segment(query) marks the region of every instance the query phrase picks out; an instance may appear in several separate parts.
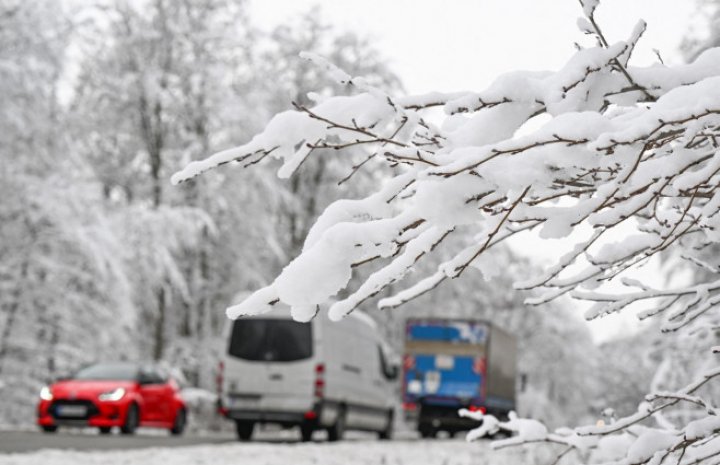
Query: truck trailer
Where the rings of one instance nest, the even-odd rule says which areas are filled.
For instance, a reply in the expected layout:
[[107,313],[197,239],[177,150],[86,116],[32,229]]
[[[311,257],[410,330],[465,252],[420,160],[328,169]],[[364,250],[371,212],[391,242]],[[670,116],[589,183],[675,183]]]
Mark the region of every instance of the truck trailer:
[[451,434],[478,426],[476,421],[459,417],[458,410],[464,408],[474,411],[479,410],[503,419],[515,408],[516,365],[517,351],[515,337],[496,326],[484,321],[469,319],[411,318],[406,321],[402,384],[403,407],[406,419],[417,424],[417,428],[422,437],[435,437],[438,431],[446,431]]

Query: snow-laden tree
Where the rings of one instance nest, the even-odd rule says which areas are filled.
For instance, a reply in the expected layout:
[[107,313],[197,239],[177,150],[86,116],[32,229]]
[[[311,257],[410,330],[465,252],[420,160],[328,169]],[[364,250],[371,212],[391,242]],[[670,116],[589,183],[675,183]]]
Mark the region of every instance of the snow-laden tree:
[[[471,439],[501,429],[516,431],[516,436],[494,443],[498,447],[538,442],[560,444],[568,451],[592,452],[590,459],[610,463],[712,463],[720,452],[720,417],[711,397],[703,396],[703,388],[720,376],[717,358],[718,298],[717,262],[698,258],[701,250],[718,241],[720,161],[717,144],[720,109],[720,49],[705,50],[691,65],[631,67],[630,57],[646,26],[641,20],[625,41],[609,44],[594,16],[597,0],[582,1],[584,17],[577,21],[581,31],[593,37],[594,45],[580,48],[558,72],[508,72],[482,92],[395,97],[359,78],[352,77],[315,54],[304,54],[338,81],[362,93],[324,99],[316,96],[314,103],[278,115],[251,142],[191,164],[173,176],[173,182],[180,183],[223,163],[255,161],[269,155],[284,161],[278,175],[288,178],[317,148],[367,146],[391,167],[393,177],[364,199],[337,201],[328,207],[309,232],[302,252],[271,283],[227,311],[230,317],[271,311],[278,301],[290,305],[293,317],[303,321],[314,317],[320,305],[350,286],[355,268],[374,265],[374,272],[328,308],[331,319],[341,319],[364,301],[409,277],[417,262],[433,256],[437,246],[461,229],[473,230],[472,239],[430,273],[380,301],[381,308],[393,308],[426,293],[447,279],[460,278],[469,267],[481,267],[486,254],[507,239],[533,229],[542,238],[566,238],[575,245],[541,275],[515,284],[516,288],[539,291],[529,302],[540,305],[566,294],[595,304],[584,314],[590,320],[639,304],[646,305],[639,317],[659,319],[663,333],[704,335],[705,355],[679,390],[650,392],[634,414],[599,424],[551,432],[539,422],[515,417],[504,423],[476,413],[462,412],[484,421]],[[674,250],[689,262],[712,272],[709,279],[694,285],[656,289],[624,274],[661,252]],[[675,423],[660,415],[677,407],[692,408],[692,415]],[[442,107],[447,115],[439,126],[423,116],[425,108]],[[533,131],[525,123],[541,115],[550,120]],[[621,282],[625,292],[604,292],[604,284]],[[624,231],[608,240],[612,231]]]
[[[217,131],[218,117],[208,109],[218,109],[218,102],[223,96],[228,107],[234,95],[230,92],[234,83],[240,81],[245,69],[240,66],[248,57],[248,33],[241,4],[224,0],[205,0],[194,2],[170,2],[166,0],[154,0],[140,3],[113,1],[89,17],[97,17],[96,22],[78,27],[86,38],[77,41],[83,54],[73,102],[73,111],[77,117],[78,133],[83,135],[84,154],[93,164],[108,193],[150,201],[155,207],[169,202],[162,180],[166,173],[172,171],[180,159],[191,160],[193,152],[207,151],[208,130]],[[236,122],[223,113],[225,123]],[[93,39],[102,35],[108,39],[100,41]],[[233,30],[234,36],[220,31]],[[191,141],[198,146],[189,146]]]
[[56,5],[46,0],[30,3],[17,0],[1,0],[0,5],[0,64],[0,146],[1,154],[22,160],[25,169],[32,170],[36,173],[42,173],[59,162],[53,149],[62,138],[62,131],[58,124],[59,108],[57,96],[60,77],[63,70],[62,63],[68,40],[69,24],[62,9],[54,15],[48,15],[43,12]]
[[663,335],[659,333],[657,326],[653,326],[633,335],[615,338],[599,345],[598,349],[600,360],[602,383],[598,386],[601,391],[599,397],[603,402],[598,403],[596,413],[606,408],[611,408],[613,414],[624,416],[636,411],[638,402],[652,385],[653,377],[664,354],[658,346],[658,339],[664,339]]
[[[215,147],[210,134],[220,131],[220,123],[233,126],[242,121],[241,110],[249,106],[234,89],[241,85],[251,67],[248,59],[251,42],[242,3],[219,0],[181,2],[155,1],[138,3],[112,2],[94,16],[98,20],[84,31],[87,38],[79,43],[84,55],[72,104],[72,112],[77,150],[93,167],[97,178],[102,184],[108,207],[126,234],[127,246],[135,253],[142,280],[136,280],[135,296],[140,314],[140,326],[153,342],[146,355],[157,359],[171,358],[176,362],[177,338],[198,339],[215,333],[210,317],[215,296],[211,262],[229,255],[214,244],[207,198],[214,197],[204,182],[191,183],[181,192],[166,192],[162,180],[180,164],[193,159]],[[91,40],[101,34],[110,38],[103,41]],[[154,289],[155,297],[148,295],[148,289]],[[183,352],[198,351],[197,347]]]
[[[91,10],[97,22],[83,26],[79,48],[83,55],[71,106],[74,146],[82,159],[87,160],[101,184],[108,213],[119,232],[138,271],[131,278],[143,354],[183,367],[190,382],[208,388],[212,385],[216,342],[225,322],[216,309],[227,306],[236,293],[267,283],[298,250],[313,220],[329,202],[337,198],[335,175],[344,165],[330,157],[305,164],[302,174],[289,181],[237,171],[213,178],[198,178],[175,191],[158,183],[169,172],[212,151],[237,144],[262,126],[273,114],[290,106],[290,97],[278,99],[278,94],[301,98],[311,89],[330,95],[335,84],[320,79],[316,67],[295,68],[290,65],[298,46],[330,55],[349,70],[375,77],[377,81],[397,89],[398,83],[369,44],[352,35],[340,35],[310,15],[265,35],[255,31],[242,3],[228,0],[123,2],[110,1],[103,10]],[[369,192],[370,182],[352,184],[352,193]],[[282,93],[268,83],[284,82]],[[108,40],[93,40],[102,33]],[[269,247],[253,246],[264,241]]]
[[0,176],[0,289],[0,391],[7,400],[0,409],[0,415],[5,423],[26,422],[31,418],[40,387],[50,379],[74,370],[80,365],[102,358],[132,357],[136,355],[130,342],[135,315],[128,276],[124,261],[125,250],[94,200],[95,186],[71,182],[63,176],[38,177],[21,173],[9,174],[3,169]]
[[684,55],[687,60],[692,60],[697,57],[700,53],[707,49],[720,46],[720,3],[716,0],[695,0],[697,10],[696,14],[701,19],[695,23],[693,28],[687,31],[681,45],[681,49]]
[[[269,112],[268,119],[275,114],[291,107],[290,102],[302,105],[310,104],[308,93],[332,95],[342,90],[343,85],[326,79],[321,70],[309,63],[297,60],[298,53],[305,51],[325,56],[335,64],[353,75],[361,75],[386,89],[397,90],[401,88],[398,77],[393,74],[378,51],[365,39],[353,33],[340,33],[322,20],[321,10],[314,8],[290,23],[279,26],[271,32],[266,44],[267,49],[258,60],[260,76],[274,76],[272,81],[263,79],[258,84],[266,98],[263,108]],[[373,183],[372,174],[364,170],[353,183],[341,182],[350,166],[361,163],[367,155],[361,148],[345,150],[343,159],[332,156],[328,149],[318,149],[316,156],[307,159],[290,179],[274,180],[272,196],[276,199],[273,228],[281,253],[279,257],[281,267],[301,251],[304,238],[317,217],[331,201],[344,196],[359,196],[371,192]]]
[[85,165],[71,155],[64,131],[63,110],[57,97],[69,27],[63,12],[58,12],[55,2],[1,1],[0,6],[0,125],[0,288],[0,393],[6,400],[0,407],[0,421],[5,423],[26,422],[33,417],[37,392],[48,379],[98,357],[116,355],[118,347],[126,347],[132,319],[134,314],[122,259],[122,249],[97,204],[92,183],[87,182]]

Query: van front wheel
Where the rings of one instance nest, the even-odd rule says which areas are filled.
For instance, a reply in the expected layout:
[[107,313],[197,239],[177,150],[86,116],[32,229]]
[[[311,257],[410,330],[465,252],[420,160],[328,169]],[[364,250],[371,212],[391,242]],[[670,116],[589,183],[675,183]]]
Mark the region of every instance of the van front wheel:
[[392,437],[393,425],[394,415],[392,409],[387,414],[387,422],[386,426],[384,430],[378,432],[379,439],[384,440],[390,440]]
[[253,433],[254,427],[254,422],[249,421],[235,420],[236,427],[236,431],[238,439],[242,441],[247,441],[251,439]]

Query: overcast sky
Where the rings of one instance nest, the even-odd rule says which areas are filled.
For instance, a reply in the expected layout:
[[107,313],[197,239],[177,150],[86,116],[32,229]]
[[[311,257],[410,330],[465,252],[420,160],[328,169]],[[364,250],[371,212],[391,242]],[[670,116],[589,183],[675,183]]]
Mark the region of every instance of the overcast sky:
[[[375,44],[389,60],[394,71],[400,75],[410,93],[422,93],[433,90],[480,90],[501,73],[518,69],[553,70],[563,65],[573,52],[573,42],[586,39],[577,29],[576,18],[582,14],[578,0],[340,0],[324,1],[302,0],[252,0],[251,9],[255,21],[267,28],[286,22],[317,4],[321,5],[324,20],[341,30],[352,30],[372,38]],[[595,15],[610,42],[625,39],[640,18],[648,22],[648,29],[636,52],[636,64],[645,64],[657,60],[651,49],[658,49],[666,62],[679,62],[678,45],[688,30],[696,7],[694,0],[603,0]]]

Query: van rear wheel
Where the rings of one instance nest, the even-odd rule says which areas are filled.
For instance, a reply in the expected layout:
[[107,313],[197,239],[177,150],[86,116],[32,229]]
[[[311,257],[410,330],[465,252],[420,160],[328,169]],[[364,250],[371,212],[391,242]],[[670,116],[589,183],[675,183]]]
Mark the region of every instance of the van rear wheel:
[[238,439],[242,441],[247,441],[251,439],[253,432],[255,424],[250,421],[236,420],[235,423],[236,427],[236,431]]
[[328,430],[328,440],[332,442],[338,441],[342,439],[344,435],[346,423],[346,414],[344,409],[339,410],[337,418],[335,422]]
[[308,442],[312,440],[312,436],[315,428],[314,428],[312,424],[304,423],[299,426],[301,427],[300,428],[301,438],[303,442]]

